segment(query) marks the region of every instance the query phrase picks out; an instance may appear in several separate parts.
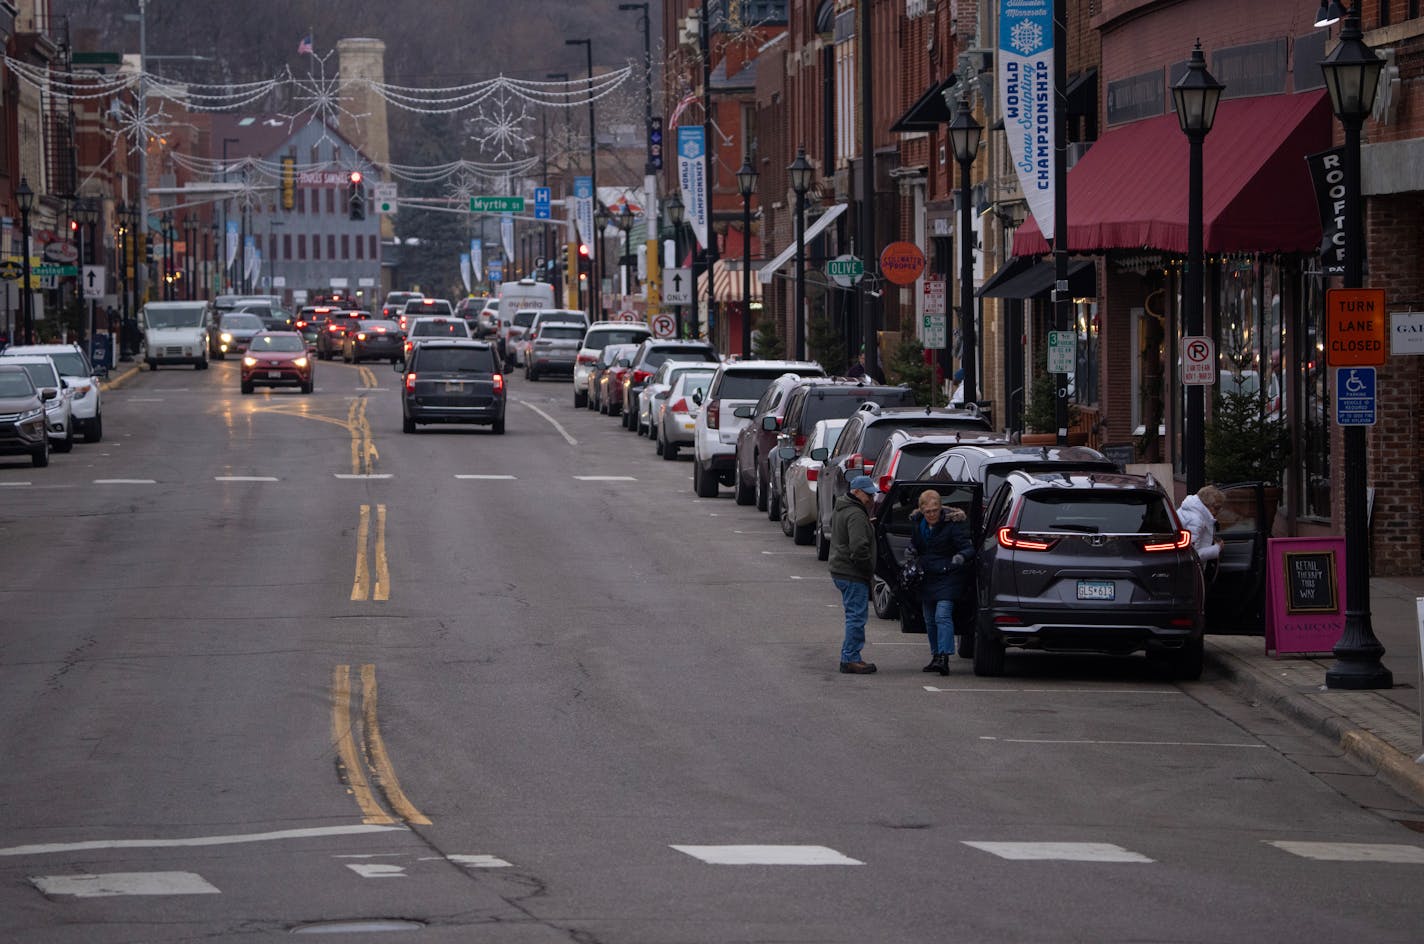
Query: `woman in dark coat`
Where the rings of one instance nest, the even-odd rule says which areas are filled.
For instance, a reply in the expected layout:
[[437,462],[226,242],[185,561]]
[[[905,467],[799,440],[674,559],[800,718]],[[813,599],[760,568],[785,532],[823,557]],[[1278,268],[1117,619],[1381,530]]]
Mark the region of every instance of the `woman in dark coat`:
[[948,675],[948,660],[955,650],[954,610],[956,603],[968,589],[970,573],[969,562],[975,553],[965,512],[955,508],[944,509],[938,491],[928,489],[920,494],[911,541],[925,575],[920,588],[920,600],[933,660],[922,671]]

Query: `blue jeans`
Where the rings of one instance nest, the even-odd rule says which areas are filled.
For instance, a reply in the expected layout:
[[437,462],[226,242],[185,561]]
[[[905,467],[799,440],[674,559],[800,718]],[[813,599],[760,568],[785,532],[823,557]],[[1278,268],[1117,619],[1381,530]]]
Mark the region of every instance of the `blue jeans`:
[[842,662],[862,662],[862,650],[865,640],[865,628],[868,616],[869,588],[866,584],[841,578],[833,578],[834,583],[841,593],[845,614],[844,638],[840,657]]
[[954,601],[922,601],[922,611],[929,643],[933,655],[951,655],[955,653]]

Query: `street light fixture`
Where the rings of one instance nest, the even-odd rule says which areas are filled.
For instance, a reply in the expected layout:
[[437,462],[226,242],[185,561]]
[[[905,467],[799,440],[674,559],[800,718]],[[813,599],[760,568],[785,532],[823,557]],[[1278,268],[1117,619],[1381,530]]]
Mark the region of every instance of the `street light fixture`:
[[21,216],[22,300],[22,312],[24,344],[33,344],[33,292],[31,284],[30,251],[31,230],[30,225],[30,214],[33,208],[35,194],[26,179],[23,175],[15,193]]
[[[685,216],[685,206],[679,194],[675,190],[665,202],[666,215],[673,231],[674,253],[674,259],[675,267],[680,267],[682,261],[681,246],[681,234]],[[676,305],[676,337],[680,339],[684,336],[683,306]]]
[[602,289],[605,275],[604,260],[605,250],[604,239],[611,216],[607,208],[597,198],[596,188],[594,192],[595,209],[594,216],[595,232],[594,251],[597,257],[598,281],[597,287],[592,289],[592,296],[595,300],[596,309],[596,318],[602,317],[603,308]]
[[[1188,247],[1183,281],[1185,336],[1199,339],[1204,333],[1203,139],[1211,131],[1217,107],[1225,87],[1208,72],[1201,45],[1198,40],[1189,60],[1187,71],[1171,89],[1181,129],[1189,141]],[[1205,390],[1201,384],[1187,385],[1183,445],[1187,493],[1194,494],[1205,485]]]
[[1327,3],[1321,2],[1313,25],[1318,28],[1327,27],[1336,23],[1345,16],[1342,6],[1338,0],[1331,0]]
[[[960,187],[959,192],[960,298],[961,362],[963,373],[963,403],[978,403],[977,374],[976,324],[974,319],[971,168],[979,149],[983,127],[973,116],[966,95],[957,97],[957,110],[948,128],[954,154],[960,169]],[[946,104],[951,93],[945,90]]]
[[[1358,690],[1392,688],[1392,673],[1380,662],[1385,649],[1373,633],[1370,603],[1367,488],[1368,481],[1365,427],[1356,424],[1344,427],[1344,506],[1346,553],[1346,610],[1343,634],[1333,650],[1337,660],[1326,674],[1326,688]],[[1365,118],[1371,113],[1384,61],[1363,41],[1358,13],[1353,9],[1346,13],[1338,44],[1321,64],[1333,109],[1344,130],[1343,166],[1345,195],[1343,202],[1344,257],[1343,288],[1361,288],[1364,264],[1363,200],[1361,182],[1361,131]]]
[[743,250],[742,295],[741,353],[743,358],[751,359],[751,298],[750,240],[751,218],[751,197],[756,191],[759,175],[747,158],[736,174],[738,188],[743,200]]
[[805,194],[810,189],[814,168],[806,158],[804,146],[798,146],[796,158],[787,168],[790,184],[796,196],[796,265],[794,319],[795,359],[804,360],[806,355],[805,346],[805,244],[804,240]]
[[620,263],[623,277],[623,289],[625,295],[630,294],[630,279],[627,271],[628,261],[631,256],[630,234],[634,224],[634,215],[626,200],[615,220],[616,227],[624,234],[624,249],[623,258]]

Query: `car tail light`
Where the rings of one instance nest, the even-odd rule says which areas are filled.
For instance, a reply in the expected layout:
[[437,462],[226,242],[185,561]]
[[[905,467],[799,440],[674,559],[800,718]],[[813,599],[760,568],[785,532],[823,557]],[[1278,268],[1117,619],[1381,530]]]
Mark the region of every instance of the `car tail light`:
[[806,472],[808,482],[817,482],[819,474],[819,469],[814,466],[808,466]]
[[577,363],[582,364],[591,364],[595,363],[597,359],[596,355],[588,354],[579,354],[577,357]]
[[1183,618],[1182,617],[1169,619],[1169,624],[1175,627],[1191,628],[1194,624],[1193,618]]
[[799,434],[794,437],[793,442],[795,448],[799,451],[804,447],[806,439],[804,435]]
[[299,329],[307,327],[307,322],[303,321],[298,321],[295,326]]
[[633,370],[631,377],[631,384],[639,384],[644,382],[652,376],[652,372],[641,370]]
[[503,375],[498,373],[493,375],[493,389],[496,394],[504,393],[505,383]]
[[376,329],[376,333],[383,334],[387,333],[387,329],[383,327],[379,327]]
[[708,429],[720,429],[720,401],[714,399],[708,404],[705,412]]
[[416,384],[417,377],[416,373],[412,372],[405,375],[405,388],[407,392],[414,393]]
[[670,410],[675,413],[681,413],[685,414],[689,412],[686,398],[680,398],[671,405]]
[[878,485],[879,490],[883,493],[889,490],[894,480],[893,474],[884,474],[879,478]]
[[337,332],[341,330],[341,326],[337,324],[333,324],[328,327],[328,331],[333,333]]
[[1143,550],[1147,552],[1162,552],[1183,550],[1190,546],[1192,538],[1190,531],[1182,530],[1177,533],[1176,541],[1144,543]]
[[994,618],[995,624],[1002,625],[1022,625],[1022,619],[1011,615],[999,615]]
[[364,341],[367,339],[367,335],[363,332],[361,332],[356,335],[356,339],[359,341]]
[[863,456],[859,454],[852,454],[846,461],[847,474],[858,473],[857,470],[861,470],[866,468],[865,462]]
[[1057,544],[1057,539],[1043,540],[1029,540],[1018,535],[1012,527],[1001,527],[997,533],[1000,546],[1010,549],[1041,551],[1047,551]]

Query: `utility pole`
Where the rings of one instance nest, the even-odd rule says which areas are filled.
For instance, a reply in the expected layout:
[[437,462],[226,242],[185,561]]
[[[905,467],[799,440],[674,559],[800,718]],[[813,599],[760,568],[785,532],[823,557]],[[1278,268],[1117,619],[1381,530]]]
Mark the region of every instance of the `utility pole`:
[[[859,20],[857,27],[860,60],[861,202],[859,224],[859,251],[868,268],[876,264],[877,256],[874,231],[875,199],[872,46],[872,18],[870,2],[860,2],[858,6]],[[867,366],[873,376],[881,380],[885,374],[880,364],[876,323],[875,297],[871,294],[868,279],[862,278],[857,284],[861,322],[862,340]]]
[[[706,163],[705,224],[707,239],[703,254],[704,260],[703,270],[706,274],[708,287],[707,304],[708,340],[711,340],[714,323],[715,302],[713,288],[713,269],[718,256],[717,238],[713,218],[713,212],[717,159],[717,151],[714,141],[714,125],[712,112],[710,80],[711,72],[711,57],[710,24],[711,6],[708,0],[703,0],[699,18],[699,27],[701,52],[704,119],[704,159]],[[694,266],[693,277],[693,296],[695,305],[698,288],[697,272]],[[694,308],[694,329],[697,323]]]
[[[1066,90],[1067,78],[1067,36],[1064,0],[1053,0],[1054,91],[1054,173],[1055,221],[1053,243],[1053,253],[1055,268],[1055,287],[1052,293],[1055,330],[1068,331],[1072,319],[1071,298],[1068,288],[1068,244],[1066,142],[1067,120]],[[1058,374],[1055,386],[1055,420],[1058,446],[1067,445],[1069,414],[1068,386],[1069,374]]]
[[[142,140],[138,163],[138,209],[137,222],[138,244],[147,247],[148,225],[148,189],[147,140]],[[147,93],[146,70],[147,66],[146,43],[146,8],[149,0],[138,0],[139,10],[139,79],[137,89],[138,98],[137,109],[142,116],[147,110]],[[141,266],[136,258],[134,276],[134,289],[136,299],[146,299],[147,285],[147,266],[146,258]]]

